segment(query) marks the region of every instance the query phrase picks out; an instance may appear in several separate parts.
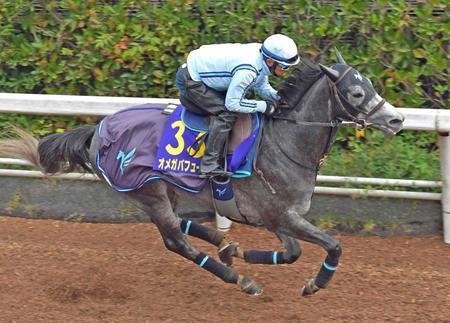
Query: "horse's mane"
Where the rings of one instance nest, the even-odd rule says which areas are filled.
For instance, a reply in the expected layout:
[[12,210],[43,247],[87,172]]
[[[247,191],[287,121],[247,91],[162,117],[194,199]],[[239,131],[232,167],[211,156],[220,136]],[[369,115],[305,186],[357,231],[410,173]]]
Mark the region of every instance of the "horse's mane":
[[282,100],[284,100],[291,108],[295,107],[310,88],[323,74],[323,73],[319,66],[314,64],[308,60],[303,60],[301,64],[297,67],[287,79],[280,84],[278,92]]

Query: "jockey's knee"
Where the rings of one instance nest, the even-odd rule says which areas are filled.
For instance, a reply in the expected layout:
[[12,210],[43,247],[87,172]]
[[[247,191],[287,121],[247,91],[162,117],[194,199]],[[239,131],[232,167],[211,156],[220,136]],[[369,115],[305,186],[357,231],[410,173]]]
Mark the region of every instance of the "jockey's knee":
[[238,113],[233,111],[225,110],[217,116],[217,120],[218,119],[223,123],[224,123],[228,126],[232,126],[238,117]]

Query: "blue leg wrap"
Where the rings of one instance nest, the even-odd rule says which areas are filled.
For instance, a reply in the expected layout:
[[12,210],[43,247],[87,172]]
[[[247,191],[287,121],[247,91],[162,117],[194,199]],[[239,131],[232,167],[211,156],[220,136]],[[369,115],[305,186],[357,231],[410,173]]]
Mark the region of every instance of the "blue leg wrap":
[[224,281],[228,283],[237,283],[238,279],[238,274],[228,267],[218,262],[212,258],[201,252],[200,252],[198,256],[196,257],[195,262],[196,264],[220,278]]
[[338,258],[336,259],[335,257],[327,256],[327,257],[323,264],[322,265],[320,270],[316,277],[315,282],[316,285],[320,288],[325,288],[333,277],[334,273],[337,269],[338,262]]
[[325,288],[331,279],[337,267],[333,267],[324,262],[322,265],[320,270],[315,280],[315,284],[320,288]]
[[190,234],[189,233],[190,225],[192,224],[192,220],[191,222],[190,220],[186,222],[185,225],[183,233],[186,235]]
[[267,251],[247,250],[249,251],[244,251],[244,260],[249,263],[258,264],[284,264],[285,262],[283,255],[283,252],[273,251]]
[[217,246],[219,246],[223,239],[223,234],[216,230],[210,229],[202,225],[192,221],[183,219],[180,225],[183,234],[192,236],[208,242]]

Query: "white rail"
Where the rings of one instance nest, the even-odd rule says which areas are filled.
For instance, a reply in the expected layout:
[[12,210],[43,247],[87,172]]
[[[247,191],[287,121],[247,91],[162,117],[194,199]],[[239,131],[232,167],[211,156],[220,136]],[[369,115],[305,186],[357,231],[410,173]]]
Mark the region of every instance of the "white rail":
[[[401,111],[405,117],[404,129],[427,131],[437,131],[439,135],[439,144],[440,148],[442,181],[435,181],[388,179],[352,177],[322,176],[317,177],[320,182],[347,183],[353,183],[371,185],[386,185],[420,187],[441,187],[441,193],[406,192],[322,187],[316,187],[315,192],[321,194],[356,195],[437,200],[441,200],[443,213],[444,241],[450,245],[450,110],[418,109],[402,108]],[[46,115],[86,115],[105,116],[127,107],[148,103],[148,104],[163,105],[170,103],[178,104],[179,100],[175,99],[114,97],[82,96],[54,95],[22,94],[0,93],[0,113],[16,113]],[[45,177],[41,173],[34,171],[0,169],[0,176],[12,176]],[[95,177],[79,174],[64,174],[57,177],[69,179],[78,179],[93,180]],[[25,161],[6,158],[0,158],[0,164],[28,165]]]
[[[46,115],[88,115],[105,116],[127,107],[148,103],[165,105],[170,103],[179,104],[179,99],[159,98],[114,97],[100,96],[82,96],[60,95],[24,94],[0,93],[0,113],[16,113]],[[404,129],[417,130],[422,130],[444,132],[450,132],[450,110],[424,109],[401,108],[401,112],[405,115],[406,119],[404,125]]]
[[157,104],[165,105],[169,103],[179,104],[179,99],[143,98],[128,97],[86,96],[56,95],[24,94],[0,93],[0,112],[46,115],[80,115],[105,116],[127,107],[143,104]]
[[[366,185],[391,186],[395,186],[429,188],[441,188],[443,184],[441,181],[415,180],[390,179],[378,178],[353,177],[318,175],[316,181],[324,183],[346,183]],[[38,171],[20,170],[0,169],[0,175],[11,176],[36,177],[42,178],[43,177],[47,177]],[[12,165],[33,166],[30,162],[21,159],[5,158],[0,158],[0,164]],[[67,173],[69,174],[53,175],[52,178],[57,178],[84,179],[93,180],[95,176],[91,178],[82,173]],[[364,193],[360,194],[355,191],[352,193],[345,193],[342,195],[367,195],[368,190],[364,190]],[[331,190],[319,190],[316,192],[326,194],[335,188],[327,188]],[[421,192],[414,192],[418,194],[415,198],[420,199]],[[338,194],[340,188],[337,187],[333,194]],[[382,197],[395,197],[386,194]],[[387,192],[385,189],[379,192]]]
[[[442,181],[414,180],[392,179],[378,178],[356,177],[336,176],[332,176],[318,175],[317,179],[319,182],[332,183],[347,183],[368,185],[389,186],[405,186],[410,187],[433,188],[437,188],[442,187]],[[0,160],[1,163],[1,157]]]
[[[376,197],[384,197],[410,199],[435,200],[441,200],[441,193],[435,193],[416,192],[404,191],[374,190],[348,188],[316,187],[314,193],[321,194],[346,195]],[[317,178],[317,182],[340,183],[351,183],[393,186],[423,187],[430,188],[442,187],[441,182],[429,181],[398,180],[376,179],[369,178],[326,176],[320,174]],[[35,178],[44,178],[48,177],[39,171],[27,170],[22,170],[0,169],[0,176],[22,177]],[[80,180],[99,180],[95,175],[86,173],[67,173],[50,176],[51,178]],[[31,165],[28,161],[17,159],[0,158],[0,164]]]

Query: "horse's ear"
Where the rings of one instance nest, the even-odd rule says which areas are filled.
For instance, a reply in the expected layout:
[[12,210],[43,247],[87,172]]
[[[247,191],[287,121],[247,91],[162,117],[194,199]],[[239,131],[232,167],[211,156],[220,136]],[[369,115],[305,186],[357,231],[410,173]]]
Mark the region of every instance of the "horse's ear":
[[339,72],[333,69],[327,67],[321,64],[319,64],[319,66],[324,73],[334,82],[336,82],[339,78]]
[[347,64],[343,58],[341,54],[335,46],[335,52],[336,58],[339,64],[342,64],[347,65]]

